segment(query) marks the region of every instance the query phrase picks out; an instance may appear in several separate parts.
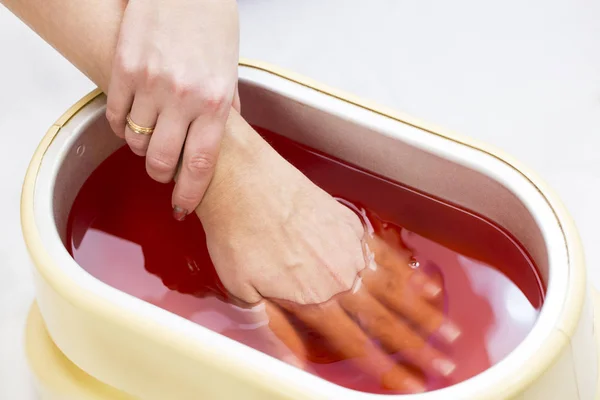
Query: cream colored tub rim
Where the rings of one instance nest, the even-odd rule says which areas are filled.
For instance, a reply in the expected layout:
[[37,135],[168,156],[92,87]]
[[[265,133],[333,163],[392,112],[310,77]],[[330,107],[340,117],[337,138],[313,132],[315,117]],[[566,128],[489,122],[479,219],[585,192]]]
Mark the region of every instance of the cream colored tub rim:
[[[82,371],[68,359],[61,352],[51,340],[45,326],[37,304],[34,302],[30,308],[25,327],[25,349],[27,360],[37,388],[42,400],[58,399],[68,395],[75,399],[82,400],[132,400],[131,397],[108,386]],[[596,315],[600,307],[600,295],[593,290],[593,306]],[[596,336],[597,350],[600,354],[600,339],[599,335],[600,319],[595,318]],[[600,400],[600,386],[594,399]]]
[[[262,63],[247,61],[241,61],[240,66],[269,73],[386,117],[487,154],[504,163],[522,175],[535,187],[551,208],[562,231],[569,258],[569,297],[560,315],[562,339],[548,340],[542,344],[542,348],[530,361],[527,369],[519,372],[520,376],[506,385],[503,389],[504,394],[518,393],[522,386],[531,382],[545,371],[556,359],[573,334],[580,315],[585,295],[585,271],[582,261],[579,239],[568,215],[556,197],[539,179],[512,160],[487,146],[462,137],[429,127],[403,115],[368,104],[363,101]],[[60,269],[52,265],[54,261],[49,257],[45,250],[35,223],[33,198],[37,174],[46,151],[61,128],[86,105],[102,94],[99,90],[95,90],[71,107],[50,129],[36,150],[28,169],[23,187],[21,213],[23,234],[31,257],[38,270],[55,289],[79,307],[118,319],[120,324],[127,326],[137,332],[143,322],[134,315],[115,314],[111,308],[97,298],[89,297],[75,286],[56,273]],[[240,375],[254,375],[252,371],[239,370]],[[143,332],[150,335],[165,333],[158,329],[156,332]],[[232,368],[231,364],[223,361],[222,367]],[[490,397],[495,397],[494,393],[489,393]],[[177,347],[185,345],[180,343]]]

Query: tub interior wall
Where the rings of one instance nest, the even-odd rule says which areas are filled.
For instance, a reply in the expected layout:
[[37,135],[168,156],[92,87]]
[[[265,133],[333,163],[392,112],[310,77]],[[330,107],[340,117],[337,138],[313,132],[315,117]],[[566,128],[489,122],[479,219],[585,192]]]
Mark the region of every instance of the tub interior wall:
[[[240,94],[243,100],[243,116],[252,124],[265,128],[369,171],[472,211],[486,217],[511,232],[530,254],[538,267],[544,284],[548,283],[548,254],[543,236],[534,218],[517,196],[499,182],[480,172],[416,147],[397,137],[379,132],[365,124],[336,116],[323,110],[292,99],[267,88],[241,80],[240,85]],[[69,147],[59,169],[54,190],[53,207],[56,224],[60,236],[65,243],[68,214],[79,190],[94,169],[124,142],[113,134],[104,116],[105,97],[101,96],[86,107],[92,112],[79,112],[68,124],[81,124],[78,128],[68,130],[76,133],[68,143]],[[415,127],[398,123],[398,130],[410,130],[404,133],[419,135],[428,134]]]
[[[53,209],[56,226],[63,244],[67,245],[67,226],[69,214],[76,197],[84,183],[94,170],[109,156],[124,144],[123,140],[114,135],[104,115],[104,107],[98,109],[92,114],[84,112],[76,115],[70,123],[80,123],[80,128],[75,130],[76,134],[67,142],[68,148],[64,153],[65,155],[60,165],[53,190]],[[89,107],[104,100],[103,97],[94,101]],[[90,119],[85,119],[86,115]]]

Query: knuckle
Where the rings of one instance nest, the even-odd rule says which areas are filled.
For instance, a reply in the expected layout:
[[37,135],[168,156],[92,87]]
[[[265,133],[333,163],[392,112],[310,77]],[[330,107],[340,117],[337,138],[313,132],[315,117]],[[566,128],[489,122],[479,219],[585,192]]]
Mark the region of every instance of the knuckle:
[[217,88],[215,89],[209,89],[202,93],[203,98],[202,101],[204,110],[210,111],[218,111],[222,109],[227,105],[228,97],[227,93],[225,89]]
[[146,65],[140,72],[142,81],[144,82],[145,86],[151,89],[159,87],[164,82],[169,80],[168,75],[166,73],[156,66],[150,65]]
[[153,88],[162,85],[166,82],[169,82],[170,76],[168,70],[161,63],[150,57],[143,58],[133,55],[124,55],[120,52],[115,58],[117,76],[130,85],[138,85],[142,87],[148,87]]
[[148,142],[147,144],[147,139],[136,134],[132,134],[127,136],[127,142],[129,146],[133,149],[138,150],[144,150],[147,148]]
[[176,195],[176,203],[182,205],[192,205],[189,207],[186,209],[193,209],[199,204],[203,197],[203,193],[201,193],[197,190],[190,191],[182,191]]
[[169,85],[175,97],[180,100],[196,99],[200,97],[201,90],[201,86],[193,81],[182,77],[170,76],[168,80]]
[[203,174],[207,173],[213,170],[215,163],[215,157],[210,154],[205,152],[201,152],[191,156],[187,162],[187,167],[192,173]]
[[136,61],[129,57],[123,56],[119,56],[116,61],[118,63],[117,66],[118,73],[126,80],[134,80],[138,75],[141,69],[140,64]]
[[151,175],[157,173],[161,175],[156,177],[160,178],[167,173],[169,174],[173,172],[177,166],[177,158],[159,154],[148,155],[146,162],[147,162],[148,171]]
[[199,105],[201,110],[207,112],[216,112],[227,108],[231,101],[231,93],[229,93],[225,85],[205,83],[196,79],[177,78],[173,77],[170,84],[172,91],[177,99],[182,102],[188,102],[194,106]]

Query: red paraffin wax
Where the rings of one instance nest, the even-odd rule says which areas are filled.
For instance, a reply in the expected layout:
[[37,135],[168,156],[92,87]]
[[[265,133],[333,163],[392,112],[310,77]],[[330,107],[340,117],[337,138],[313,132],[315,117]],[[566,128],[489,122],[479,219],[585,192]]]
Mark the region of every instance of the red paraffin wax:
[[[535,323],[543,301],[544,289],[532,260],[523,249],[507,232],[481,217],[408,188],[333,159],[268,131],[258,130],[278,152],[326,191],[369,211],[392,229],[400,230],[405,246],[412,250],[420,268],[444,284],[443,312],[464,330],[462,336],[452,345],[435,344],[456,362],[457,368],[450,378],[426,377],[428,391],[463,381],[499,362],[521,342]],[[268,325],[257,323],[261,316],[232,304],[208,256],[202,225],[194,213],[181,223],[172,218],[171,197],[173,186],[156,183],[146,175],[144,159],[134,155],[127,147],[123,147],[101,164],[87,180],[76,198],[69,217],[67,247],[79,265],[95,277],[109,285],[254,348],[280,358],[286,358],[281,353],[273,354],[270,345]],[[367,376],[347,360],[325,361],[307,360],[307,370],[334,383],[356,390],[377,393],[393,393],[382,388],[377,380]],[[296,321],[295,326],[304,330],[303,336],[310,337],[314,333]],[[319,341],[308,341],[309,346],[318,346]]]

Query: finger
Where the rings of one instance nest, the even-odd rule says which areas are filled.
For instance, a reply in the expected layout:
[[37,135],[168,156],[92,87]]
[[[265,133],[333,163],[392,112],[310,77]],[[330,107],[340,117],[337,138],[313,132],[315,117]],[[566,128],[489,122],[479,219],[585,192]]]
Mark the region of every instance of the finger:
[[241,113],[241,102],[239,94],[239,89],[237,84],[235,90],[235,91],[233,99],[232,106],[238,113]]
[[339,300],[342,307],[357,320],[370,337],[379,339],[384,349],[391,353],[399,352],[412,364],[424,371],[439,376],[447,377],[455,370],[456,366],[452,361],[427,343],[423,338],[371,296],[366,289],[362,288],[355,293],[350,293],[340,296]]
[[252,305],[234,298],[231,304],[234,312],[228,316],[234,323],[235,328],[220,332],[223,334],[273,357],[304,370],[307,370],[305,353],[303,343],[280,308],[276,305],[265,300]]
[[189,129],[183,152],[183,160],[174,191],[172,201],[177,219],[182,219],[198,206],[212,178],[218,154],[224,126],[221,120],[204,118],[200,117],[193,121]]
[[297,357],[293,359],[288,357],[284,360],[300,368],[304,369],[306,365],[307,355],[307,350],[300,336],[296,330],[279,307],[270,301],[265,301],[265,307],[267,315],[269,319],[269,327],[271,332]]
[[[131,110],[129,114],[132,122],[140,126],[146,128],[150,128],[155,126],[158,116],[158,112],[155,104],[151,97],[142,92],[138,92],[135,96]],[[126,126],[125,131],[125,138],[130,148],[136,155],[143,156],[145,155],[152,135],[137,133],[131,130],[129,126]]]
[[436,301],[441,297],[443,290],[441,284],[420,271],[412,268],[411,264],[416,261],[412,260],[412,253],[405,248],[388,244],[390,243],[387,241],[396,239],[390,239],[390,229],[386,233],[388,240],[374,237],[368,241],[369,248],[373,252],[375,261],[382,268],[391,272],[399,279],[405,279],[415,291],[428,300],[432,302]]
[[160,113],[158,120],[147,149],[146,158],[146,168],[150,177],[159,182],[166,183],[170,182],[174,177],[186,137],[189,126],[189,120],[186,119],[175,110],[167,109]]
[[363,282],[367,287],[372,295],[389,308],[406,318],[414,324],[427,335],[434,335],[449,343],[454,342],[460,335],[460,329],[452,322],[446,319],[441,311],[429,303],[407,285],[403,279],[385,270],[380,270],[376,271],[366,271],[362,274]]
[[134,94],[132,87],[127,80],[123,79],[119,73],[115,72],[112,79],[110,80],[107,98],[106,117],[114,133],[121,138],[125,138],[126,117],[132,106]]
[[411,393],[425,392],[425,387],[421,379],[412,374],[406,367],[397,364],[371,341],[367,335],[360,328],[346,313],[335,300],[318,306],[299,306],[286,302],[281,303],[303,322],[323,336],[334,349],[352,362],[365,373],[379,379],[382,387],[389,390]]

